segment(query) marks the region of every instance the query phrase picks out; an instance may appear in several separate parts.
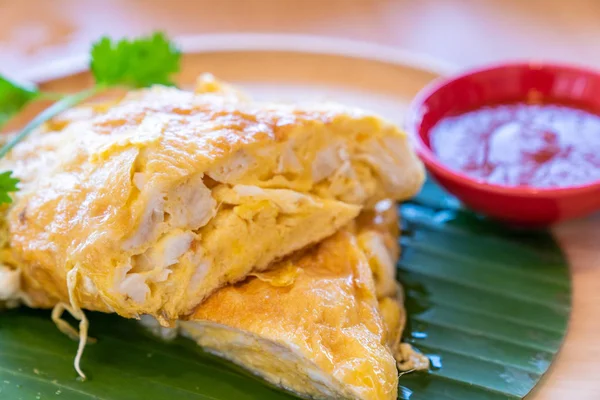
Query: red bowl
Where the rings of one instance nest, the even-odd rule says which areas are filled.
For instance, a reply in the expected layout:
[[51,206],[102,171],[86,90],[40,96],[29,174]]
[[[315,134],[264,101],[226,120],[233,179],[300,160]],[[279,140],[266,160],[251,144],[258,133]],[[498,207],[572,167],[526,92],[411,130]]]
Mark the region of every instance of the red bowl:
[[422,90],[412,102],[407,118],[407,128],[412,137],[415,149],[430,173],[439,184],[473,210],[509,223],[528,226],[541,226],[564,220],[586,215],[600,209],[600,180],[585,185],[556,188],[516,187],[492,184],[451,169],[439,161],[430,147],[429,131],[442,117],[467,111],[486,105],[505,102],[524,101],[534,92],[546,102],[568,103],[574,104],[600,115],[600,72],[573,66],[533,63],[513,63],[500,65],[469,71],[457,76],[437,80]]

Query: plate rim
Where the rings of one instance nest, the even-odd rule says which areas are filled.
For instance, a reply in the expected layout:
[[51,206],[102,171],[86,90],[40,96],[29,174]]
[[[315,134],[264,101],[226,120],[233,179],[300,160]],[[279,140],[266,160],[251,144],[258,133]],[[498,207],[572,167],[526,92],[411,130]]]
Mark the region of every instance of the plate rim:
[[[431,73],[438,76],[445,76],[457,71],[457,66],[443,60],[424,54],[377,43],[337,37],[316,35],[276,33],[216,33],[214,34],[184,35],[175,37],[174,41],[180,48],[184,54],[199,53],[248,52],[256,51],[289,52],[310,54],[331,55],[361,59],[408,67]],[[27,69],[20,73],[17,79],[25,84],[37,84],[50,81],[83,72],[89,69],[89,55],[80,53],[75,55],[59,58]]]

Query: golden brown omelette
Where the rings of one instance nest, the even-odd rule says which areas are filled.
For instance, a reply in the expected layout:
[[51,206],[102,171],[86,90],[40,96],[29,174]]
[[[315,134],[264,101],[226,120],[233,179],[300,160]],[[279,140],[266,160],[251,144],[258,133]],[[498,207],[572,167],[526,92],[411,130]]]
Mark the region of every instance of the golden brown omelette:
[[0,165],[12,169],[22,182],[6,220],[7,236],[2,253],[3,264],[20,270],[22,298],[32,307],[52,307],[59,303],[83,309],[117,313],[125,317],[154,316],[165,326],[188,314],[216,289],[241,280],[251,272],[264,270],[273,261],[333,234],[367,208],[384,198],[402,200],[415,194],[423,180],[423,168],[408,145],[406,135],[388,122],[363,111],[334,104],[284,104],[252,102],[235,89],[206,76],[199,80],[196,93],[163,86],[134,91],[115,101],[81,106],[60,116],[19,144]]
[[266,272],[257,273],[238,284],[228,286],[217,291],[198,307],[188,321],[180,323],[180,329],[209,351],[233,361],[275,384],[305,397],[318,398],[376,400],[397,399],[398,377],[395,355],[400,363],[407,361],[402,357],[415,357],[427,366],[424,357],[410,351],[399,352],[400,338],[405,319],[400,290],[395,280],[395,266],[398,255],[396,206],[392,201],[379,203],[377,211],[365,213],[334,235],[309,249],[293,255],[274,265]]

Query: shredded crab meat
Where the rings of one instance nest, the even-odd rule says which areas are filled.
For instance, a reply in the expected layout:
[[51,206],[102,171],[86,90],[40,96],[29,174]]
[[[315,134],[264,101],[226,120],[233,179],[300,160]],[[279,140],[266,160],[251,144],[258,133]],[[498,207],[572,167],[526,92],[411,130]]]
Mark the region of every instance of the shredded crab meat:
[[401,373],[406,373],[414,371],[425,370],[429,369],[430,365],[429,359],[424,355],[413,348],[410,344],[406,343],[401,343],[396,354],[397,366]]
[[[85,380],[86,376],[81,369],[80,365],[82,356],[88,339],[88,333],[89,323],[85,315],[81,309],[77,310],[65,303],[59,303],[53,308],[51,318],[59,330],[74,340],[79,340],[78,348],[74,362],[74,367],[80,377]],[[65,310],[71,314],[75,319],[79,320],[79,331],[78,331],[67,323],[62,317]]]
[[19,300],[20,296],[20,271],[11,269],[5,266],[0,264],[0,301],[5,301],[10,302]]
[[178,328],[166,328],[161,325],[154,317],[148,315],[144,315],[139,320],[140,324],[146,328],[152,334],[157,337],[167,341],[175,339],[178,335]]
[[[85,381],[86,377],[81,368],[81,360],[88,338],[89,323],[84,313],[81,309],[74,295],[74,291],[77,284],[78,270],[78,265],[71,269],[67,275],[67,282],[70,304],[63,303],[59,303],[53,308],[51,316],[52,320],[56,325],[59,330],[71,338],[79,341],[77,352],[74,361],[74,367],[79,376]],[[62,314],[66,311],[79,321],[79,331],[69,325],[66,321],[62,319]],[[91,343],[92,338],[89,338]]]

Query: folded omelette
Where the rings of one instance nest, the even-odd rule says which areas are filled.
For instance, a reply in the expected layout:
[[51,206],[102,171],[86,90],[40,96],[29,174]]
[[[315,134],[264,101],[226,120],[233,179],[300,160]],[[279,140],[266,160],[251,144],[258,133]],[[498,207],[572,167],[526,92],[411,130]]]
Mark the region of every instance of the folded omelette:
[[[210,352],[233,361],[274,384],[306,398],[331,399],[391,400],[397,398],[398,378],[397,366],[402,371],[428,368],[428,359],[400,340],[405,321],[401,290],[394,277],[399,250],[397,243],[398,228],[395,202],[385,201],[379,203],[374,211],[365,212],[334,235],[314,246],[296,253],[270,266],[267,271],[252,274],[243,281],[218,290],[197,308],[187,321],[179,323],[179,330]],[[173,336],[175,330],[165,331],[145,318],[143,322],[158,334]]]
[[[407,199],[418,191],[424,179],[423,168],[408,145],[406,135],[388,122],[363,111],[334,104],[282,104],[253,102],[238,90],[207,75],[200,78],[194,93],[164,86],[131,92],[118,99],[81,106],[61,115],[19,144],[0,164],[0,169],[11,169],[22,182],[0,225],[0,302],[11,307],[17,300],[31,307],[54,308],[53,319],[62,331],[82,339],[75,363],[77,372],[88,326],[82,310],[113,312],[128,318],[151,317],[164,327],[176,326],[207,349],[246,367],[273,383],[304,396],[319,398],[393,399],[397,391],[396,357],[404,370],[424,365],[423,359],[398,343],[405,319],[393,268],[398,255],[395,201]],[[82,321],[78,333],[59,317],[65,309]]]
[[199,80],[195,93],[165,86],[132,92],[117,100],[78,107],[57,118],[16,146],[0,164],[0,169],[12,169],[22,184],[7,214],[4,227],[5,237],[1,258],[4,265],[20,271],[21,298],[29,306],[50,308],[60,304],[67,308],[115,312],[125,317],[154,316],[164,327],[192,313],[194,308],[218,288],[240,281],[253,271],[260,272],[277,259],[328,237],[357,216],[361,208],[369,208],[382,199],[402,200],[415,194],[424,178],[422,167],[407,143],[406,135],[391,124],[363,111],[334,104],[281,104],[252,102],[230,85],[226,86],[206,75]]

